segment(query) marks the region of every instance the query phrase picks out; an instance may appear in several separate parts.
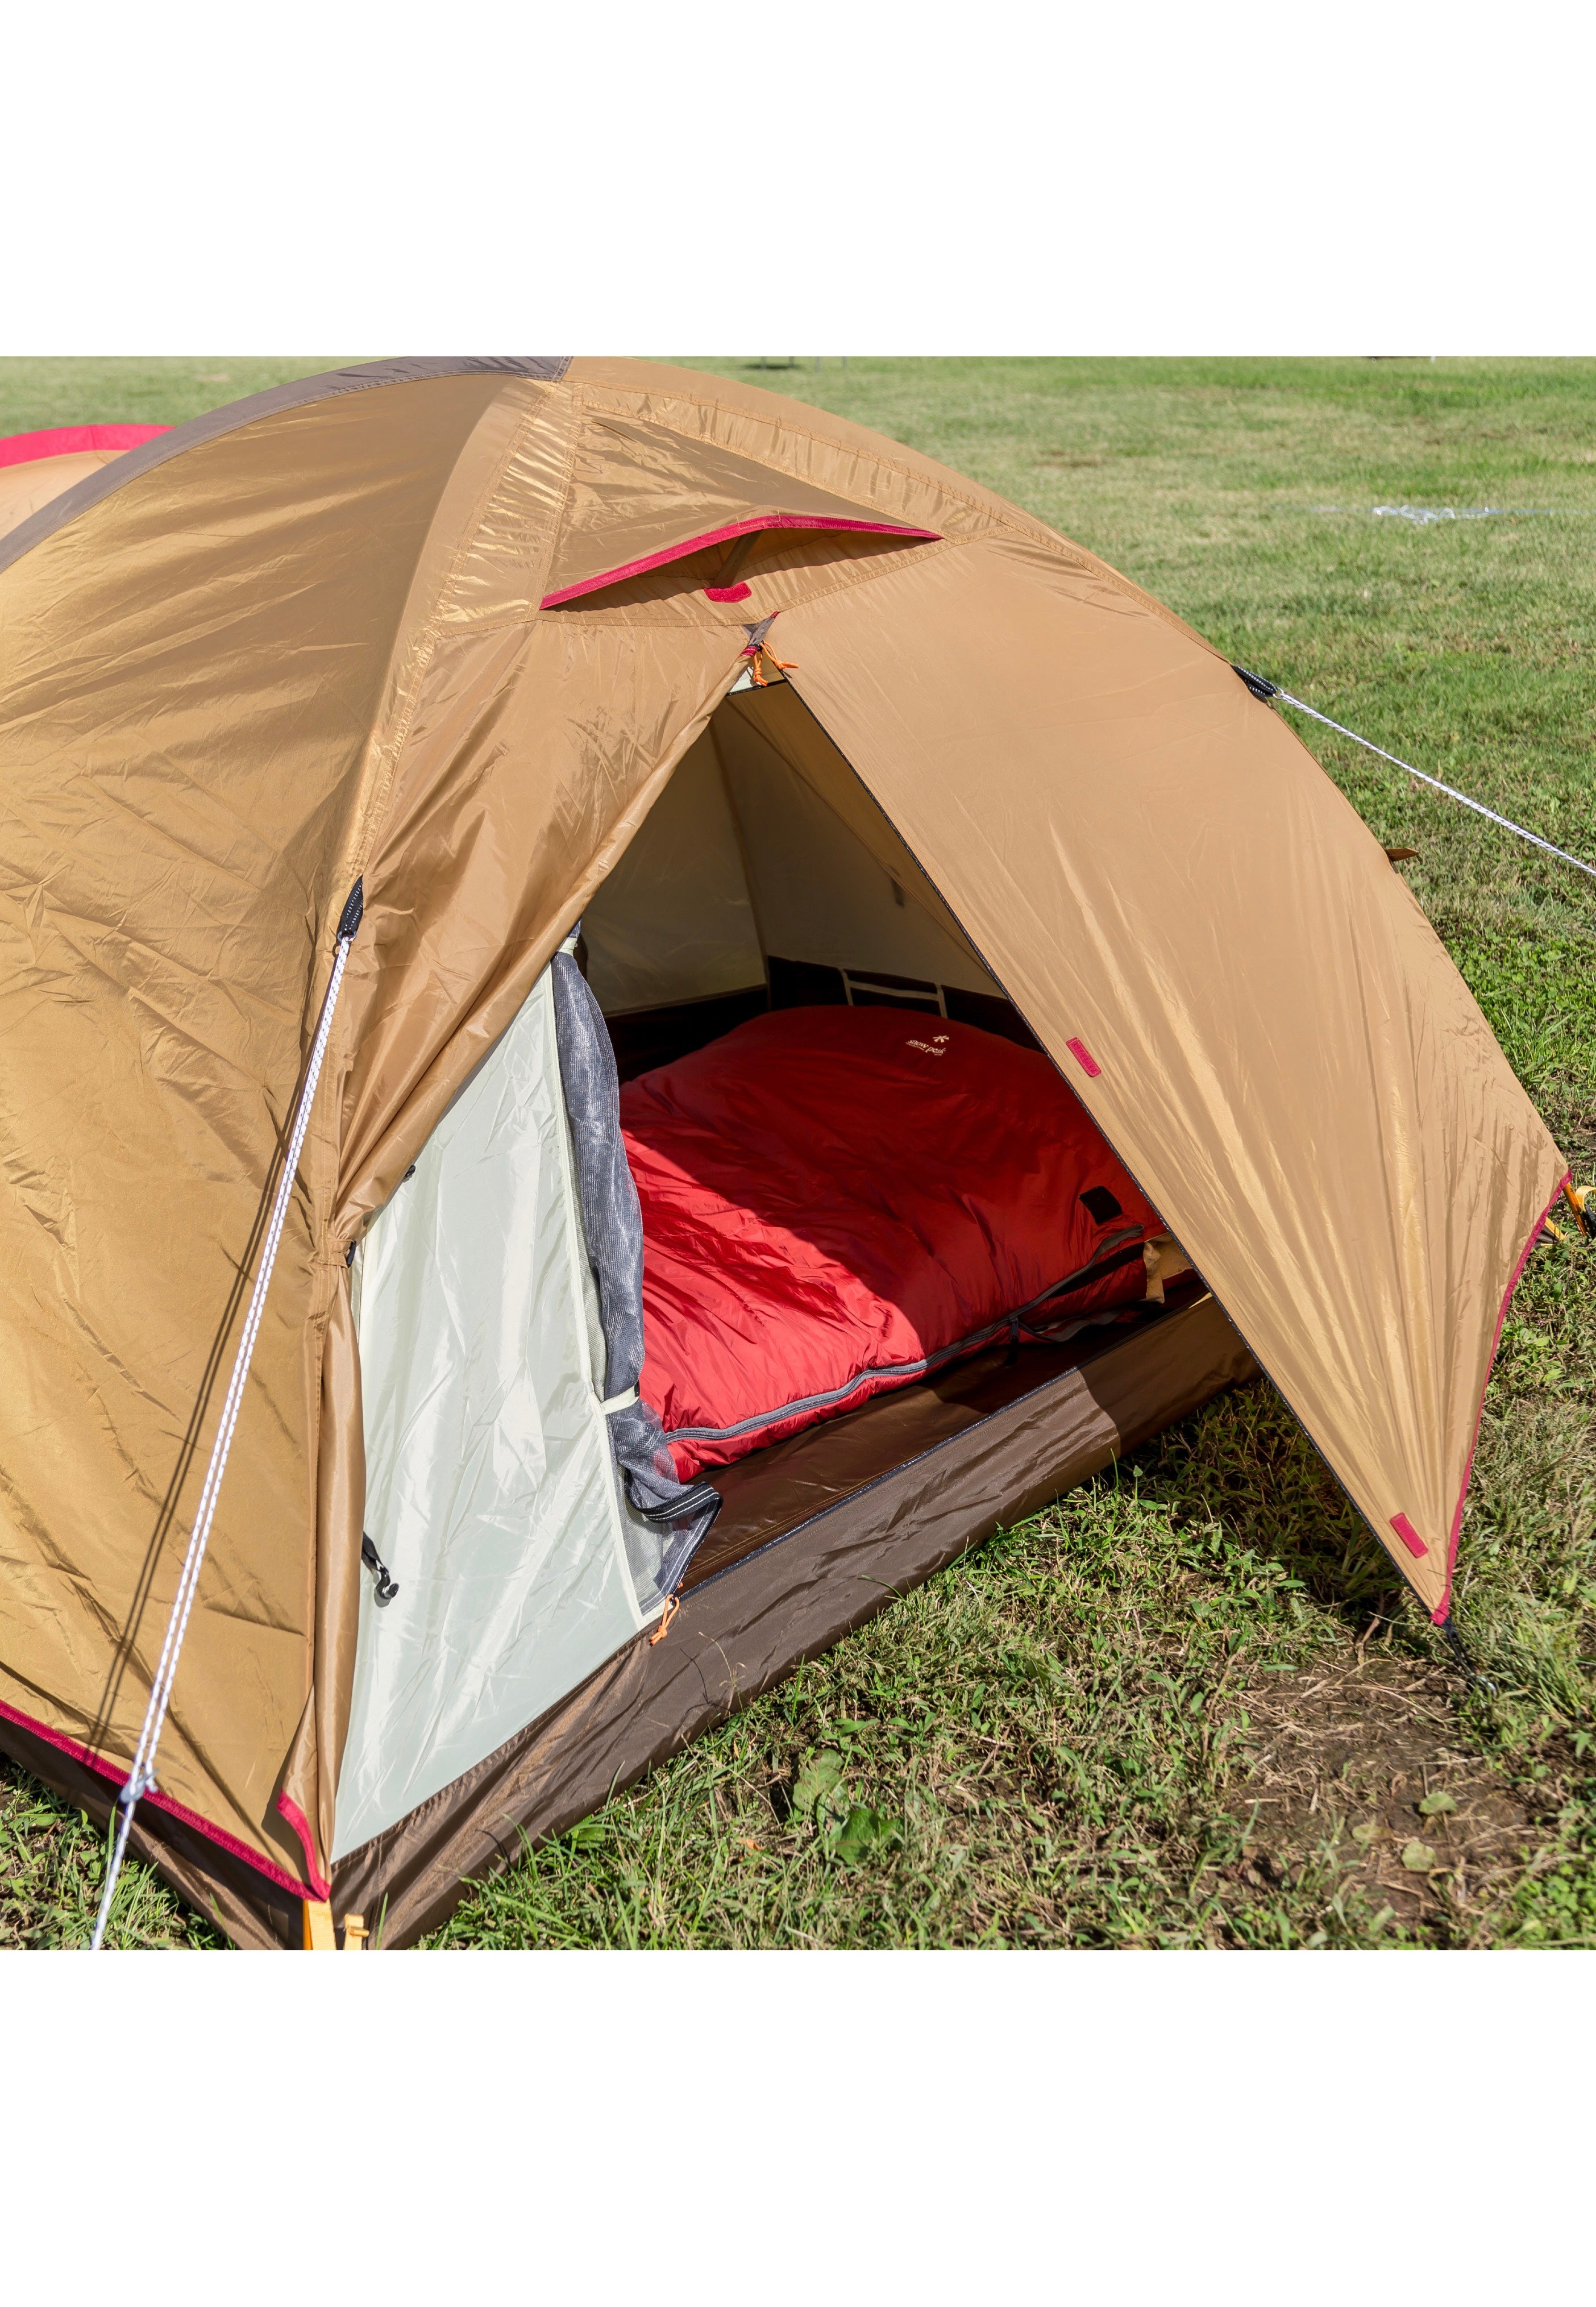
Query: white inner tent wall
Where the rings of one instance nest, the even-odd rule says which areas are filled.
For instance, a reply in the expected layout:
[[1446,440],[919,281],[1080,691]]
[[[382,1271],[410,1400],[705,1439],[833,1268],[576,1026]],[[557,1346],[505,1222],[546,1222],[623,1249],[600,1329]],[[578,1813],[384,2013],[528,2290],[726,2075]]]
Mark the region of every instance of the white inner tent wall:
[[545,972],[504,1038],[447,1115],[360,1248],[358,1310],[367,1474],[365,1526],[400,1589],[385,1608],[363,1578],[353,1703],[339,1790],[334,1857],[344,1856],[482,1760],[559,1699],[642,1627],[618,1485],[595,1376],[587,1258],[580,1234],[557,1057],[549,973]]
[[762,986],[768,956],[855,972],[877,971],[992,997],[1002,993],[883,813],[787,682],[730,696],[682,761],[627,854],[589,905],[583,922],[589,982],[608,1016]]
[[637,836],[589,905],[583,921],[588,980],[606,1016],[723,994],[764,984],[764,963],[737,831],[709,731],[687,751]]

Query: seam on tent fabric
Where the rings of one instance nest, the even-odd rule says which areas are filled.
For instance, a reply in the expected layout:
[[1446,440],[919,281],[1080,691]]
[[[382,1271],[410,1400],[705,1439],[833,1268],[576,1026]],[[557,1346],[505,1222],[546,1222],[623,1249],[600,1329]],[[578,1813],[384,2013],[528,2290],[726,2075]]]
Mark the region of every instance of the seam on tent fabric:
[[[300,1899],[309,1888],[319,1896],[326,1896],[330,1886],[319,1882],[313,1865],[309,1885],[277,1867],[229,1832],[212,1824],[166,1793],[151,1788],[142,1797],[144,1803],[162,1810]],[[77,1741],[38,1721],[0,1700],[0,1715],[116,1785],[120,1783],[124,1774],[122,1769]]]
[[[826,1505],[700,1582],[683,1600],[741,1570],[750,1563],[909,1470],[922,1464],[955,1442],[965,1442],[993,1420],[1003,1417],[1021,1404],[1033,1402],[1072,1379],[1103,1356],[1133,1342],[1128,1339],[1105,1340],[1101,1348],[1058,1376],[940,1440]],[[1197,1312],[1205,1303],[1219,1303],[1211,1291],[1181,1308],[1159,1309],[1132,1334],[1134,1338],[1143,1338],[1163,1322]]]
[[[486,483],[435,593],[433,607],[411,636],[412,668],[409,688],[382,750],[388,760],[382,780],[360,806],[356,856],[357,873],[364,879],[375,851],[399,768],[408,748],[427,676],[443,634],[441,620],[443,605],[459,579],[470,544],[474,542],[529,426],[542,412],[532,409],[523,417],[490,482]],[[471,626],[472,635],[523,629],[529,631],[537,612],[520,612],[501,621]],[[451,1098],[446,1114],[493,1053],[486,1051]],[[568,493],[573,436],[567,442],[566,472]],[[557,532],[557,522],[550,527],[550,547]],[[348,1245],[338,1244],[340,1256]]]
[[[574,356],[403,356],[291,381],[193,418],[123,456],[44,506],[0,540],[0,575],[32,548],[97,503],[175,456],[290,410],[350,393],[404,384],[430,382],[458,375],[497,373],[555,387],[562,382]],[[408,366],[425,373],[406,375],[382,373]]]
[[1509,1305],[1548,1216],[1572,1175],[1572,1170],[1564,1171],[1531,1232],[1504,1291],[1497,1319],[1480,1399],[1448,1541],[1444,1589],[1440,1602],[1430,1615],[1433,1624],[1443,1625],[1450,1614],[1454,1566],[1460,1539],[1462,1522],[1490,1376]]
[[[525,411],[501,458],[473,505],[435,591],[432,605],[411,640],[413,671],[409,694],[382,751],[387,758],[386,771],[361,810],[354,870],[363,876],[371,860],[399,765],[408,748],[426,679],[443,634],[442,621],[447,606],[455,595],[466,563],[530,429],[542,419],[541,407]],[[558,533],[558,520],[550,529],[550,547]],[[446,479],[438,499],[440,507],[450,485]],[[568,442],[567,476],[569,479],[570,445]],[[529,622],[526,616],[510,622]]]
[[[991,503],[968,495],[957,484],[963,477],[936,464],[934,477],[895,459],[881,456],[864,444],[840,440],[802,424],[791,424],[774,413],[770,417],[724,400],[712,391],[701,394],[668,387],[630,386],[578,378],[571,388],[579,393],[673,399],[690,407],[705,407],[742,424],[762,424],[786,437],[795,437],[835,452],[840,450],[884,473],[892,473],[922,487],[931,487],[1000,528],[1034,521],[1044,539],[1059,536],[1039,519],[991,492]],[[600,408],[593,399],[585,402],[596,414],[624,415],[676,433],[689,447],[694,445],[691,438],[668,419],[644,416],[638,409]],[[777,464],[756,448],[739,447],[734,453],[787,478],[796,477],[789,467]],[[774,393],[768,397],[782,409],[807,406]],[[688,377],[699,373],[680,372]]]

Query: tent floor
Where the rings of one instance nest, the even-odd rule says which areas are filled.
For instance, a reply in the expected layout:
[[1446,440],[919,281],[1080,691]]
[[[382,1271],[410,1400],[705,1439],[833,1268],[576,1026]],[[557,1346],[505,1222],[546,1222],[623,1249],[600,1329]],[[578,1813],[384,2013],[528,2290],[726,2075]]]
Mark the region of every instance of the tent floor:
[[[994,1351],[711,1472],[724,1506],[684,1582],[681,1608],[662,1642],[639,1637],[495,1753],[334,1867],[333,1914],[361,1911],[389,1948],[408,1945],[443,1922],[476,1879],[515,1862],[524,1843],[562,1832],[629,1784],[982,1539],[1042,1506],[1231,1385],[1257,1375],[1257,1364],[1214,1299],[1194,1281],[1131,1331],[1088,1330],[1065,1347]],[[242,1946],[299,1945],[299,1907],[247,1866],[160,1814],[144,1811],[134,1827],[133,1848]],[[108,1784],[25,1732],[0,1722],[0,1745],[34,1774],[99,1820],[109,1814]]]

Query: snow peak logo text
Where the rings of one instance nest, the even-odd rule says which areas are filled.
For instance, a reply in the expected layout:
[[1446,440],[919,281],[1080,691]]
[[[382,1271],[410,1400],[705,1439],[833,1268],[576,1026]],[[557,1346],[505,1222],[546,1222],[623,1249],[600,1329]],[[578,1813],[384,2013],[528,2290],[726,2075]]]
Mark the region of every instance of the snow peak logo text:
[[940,1033],[931,1042],[910,1037],[906,1039],[905,1046],[940,1058],[945,1054],[949,1042],[949,1036]]

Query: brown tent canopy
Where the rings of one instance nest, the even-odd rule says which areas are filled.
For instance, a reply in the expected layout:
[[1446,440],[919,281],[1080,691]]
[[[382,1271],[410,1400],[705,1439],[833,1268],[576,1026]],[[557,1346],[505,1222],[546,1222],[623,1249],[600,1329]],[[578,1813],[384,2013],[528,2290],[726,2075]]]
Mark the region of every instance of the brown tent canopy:
[[[694,373],[627,361],[509,359],[390,361],[269,391],[119,455],[0,537],[0,1728],[12,1753],[102,1814],[133,1754],[212,1435],[273,1171],[351,886],[365,896],[164,1741],[134,1844],[245,1943],[298,1942],[300,1900],[382,1910],[393,1944],[446,1913],[461,1878],[554,1829],[965,1547],[1259,1364],[1273,1377],[1425,1606],[1445,1619],[1476,1423],[1505,1302],[1566,1169],[1450,961],[1384,852],[1296,738],[1201,637],[1086,552],[931,461],[809,407]],[[528,1114],[553,1061],[538,991],[578,916],[588,915],[592,975],[625,1069],[775,999],[773,966],[841,970],[864,931],[864,859],[897,915],[862,961],[1035,1035],[1204,1277],[1128,1339],[976,1363],[956,1383],[903,1391],[727,1469],[720,1521],[693,1564],[667,1641],[636,1599],[555,1622],[528,1586],[500,1675],[477,1647],[468,1702],[440,1679],[460,1628],[412,1629],[411,1684],[433,1677],[398,1776],[375,1756],[404,1705],[374,1659],[360,1546],[368,1498],[400,1481],[411,1384],[393,1357],[427,1323],[395,1195],[413,1165],[473,1145],[474,1087],[519,1067]],[[552,1351],[583,1318],[571,1303],[540,1316]]]

